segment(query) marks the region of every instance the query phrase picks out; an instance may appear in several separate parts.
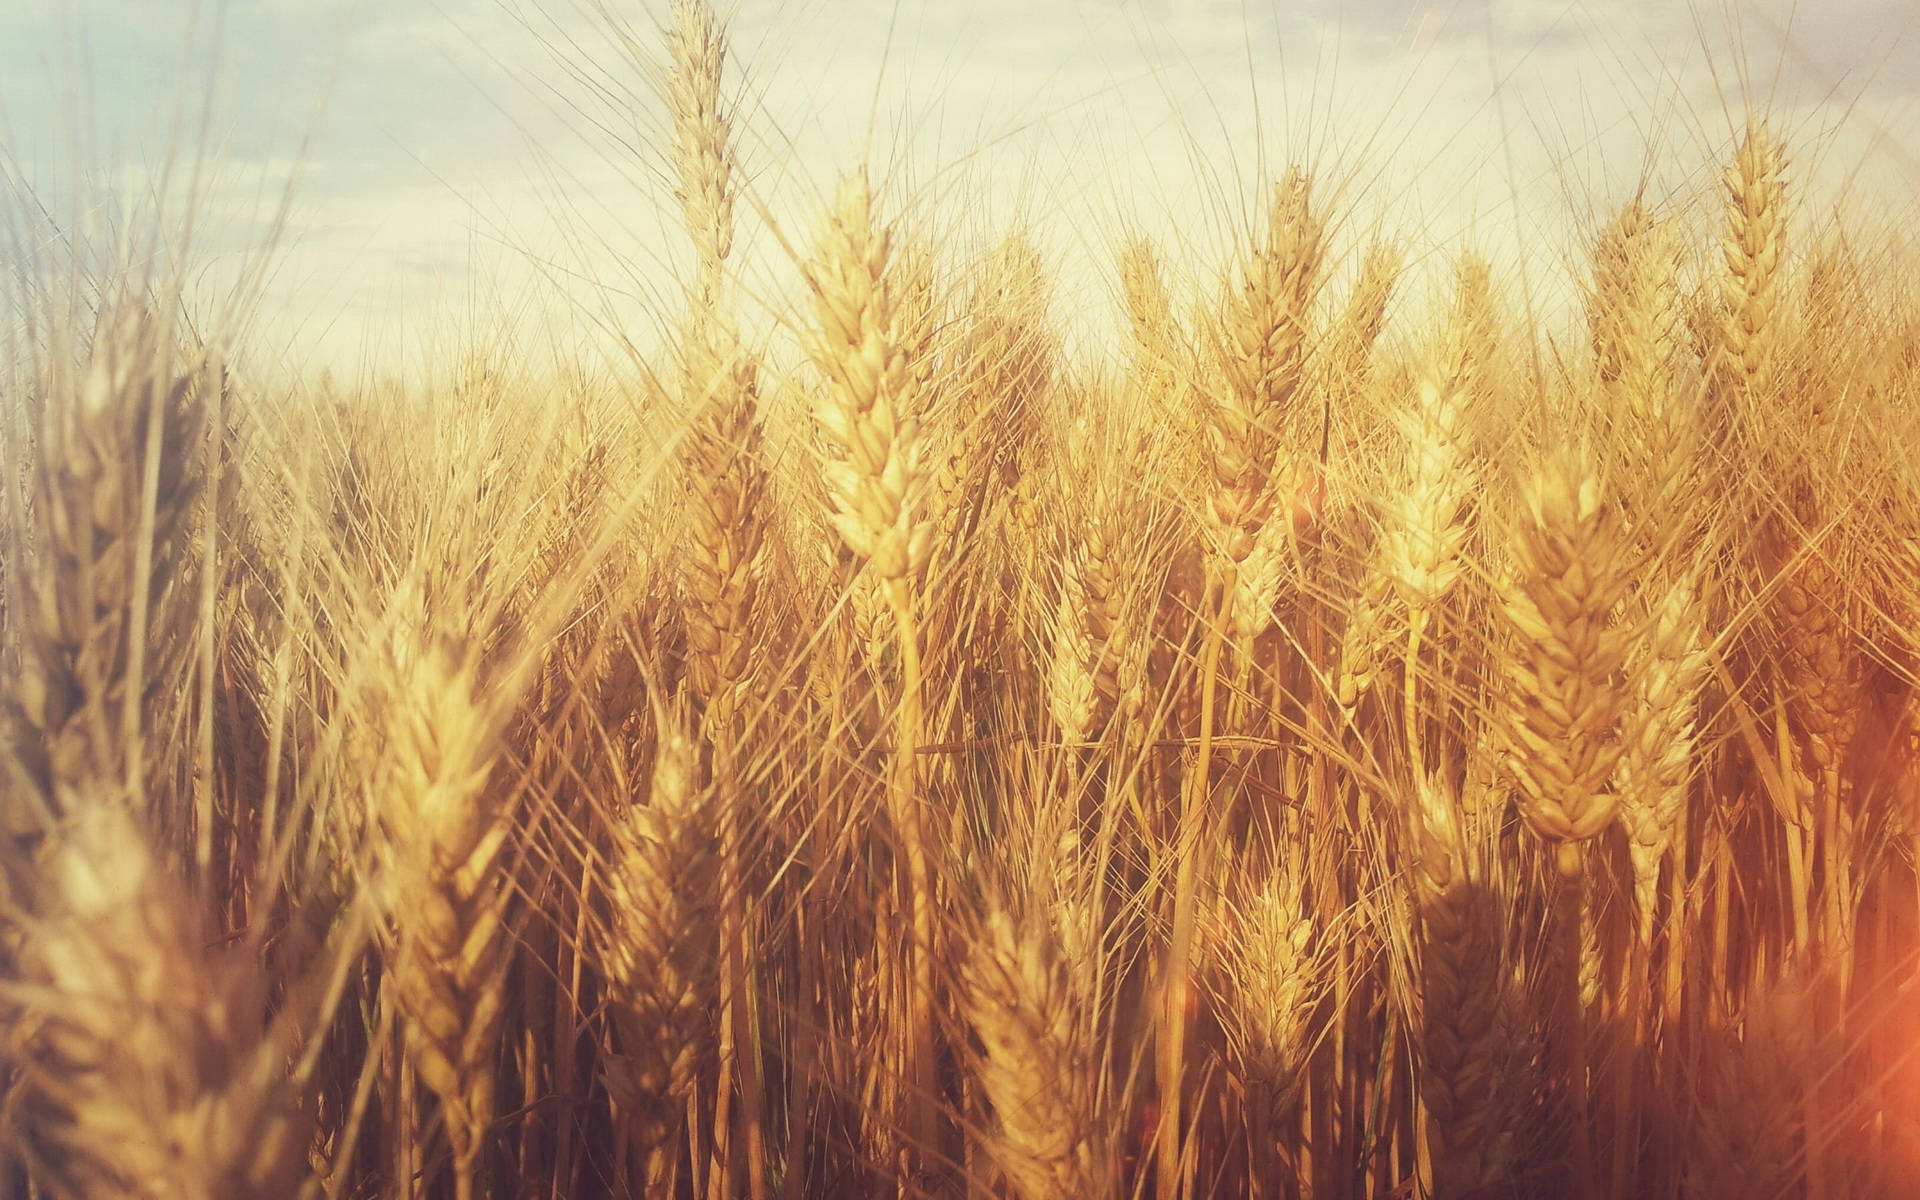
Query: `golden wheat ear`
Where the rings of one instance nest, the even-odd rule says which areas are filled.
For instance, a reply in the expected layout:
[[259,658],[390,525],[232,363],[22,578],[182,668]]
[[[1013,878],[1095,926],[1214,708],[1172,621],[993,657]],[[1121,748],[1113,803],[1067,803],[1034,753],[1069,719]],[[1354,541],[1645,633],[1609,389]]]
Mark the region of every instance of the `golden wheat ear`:
[[898,847],[911,932],[898,978],[908,979],[903,1027],[907,1030],[908,1157],[923,1166],[938,1147],[940,1118],[936,1050],[936,903],[932,846],[919,758],[924,710],[921,621],[924,578],[937,526],[926,511],[932,463],[921,429],[932,365],[900,305],[893,232],[877,217],[868,177],[862,170],[843,177],[823,227],[818,250],[805,269],[816,318],[806,334],[806,348],[828,383],[813,407],[831,523],[858,566],[854,586],[882,599],[892,628],[899,678],[888,784],[888,815]]
[[[222,946],[194,903],[154,856],[140,822],[109,796],[83,800],[30,866],[39,882],[32,912],[10,912],[9,980],[0,990],[8,1032],[2,1049],[18,1075],[19,1148],[37,1186],[53,1196],[150,1200],[264,1200],[293,1194],[307,1174],[306,1151],[314,1131],[295,1077],[295,1033],[314,1034],[270,1019],[272,993],[255,945]],[[320,1014],[299,1002],[292,1008],[309,1021]]]
[[973,1059],[976,1076],[997,1123],[997,1133],[988,1140],[989,1152],[1014,1194],[1025,1200],[1070,1196],[1094,1199],[1115,1195],[1111,1131],[1103,1127],[1096,1102],[1097,1062],[1082,1011],[1087,997],[1075,995],[1070,968],[1061,958],[1053,933],[1045,921],[1022,921],[1000,906],[989,914],[969,947],[961,987],[971,1027],[980,1049]]
[[1615,816],[1617,798],[1608,788],[1622,749],[1618,726],[1624,705],[1618,678],[1629,647],[1629,630],[1617,623],[1617,612],[1626,592],[1631,556],[1620,535],[1618,513],[1593,472],[1568,455],[1552,459],[1536,476],[1526,496],[1527,513],[1512,541],[1514,568],[1502,591],[1506,618],[1520,639],[1506,661],[1508,689],[1499,716],[1504,763],[1516,786],[1522,815],[1538,835],[1554,847],[1563,872],[1576,873],[1581,844],[1603,832]]
[[464,1199],[485,1192],[487,1143],[494,1120],[499,1048],[507,1014],[506,978],[512,961],[514,788],[493,778],[505,716],[516,704],[518,689],[510,679],[483,688],[477,648],[451,640],[425,612],[418,584],[408,582],[398,592],[383,645],[368,648],[370,681],[354,719],[364,723],[361,737],[379,736],[386,752],[365,764],[361,784],[373,833],[374,885],[384,911],[381,945],[386,971],[382,984],[400,1017],[406,1059],[438,1100],[453,1159],[456,1192]]

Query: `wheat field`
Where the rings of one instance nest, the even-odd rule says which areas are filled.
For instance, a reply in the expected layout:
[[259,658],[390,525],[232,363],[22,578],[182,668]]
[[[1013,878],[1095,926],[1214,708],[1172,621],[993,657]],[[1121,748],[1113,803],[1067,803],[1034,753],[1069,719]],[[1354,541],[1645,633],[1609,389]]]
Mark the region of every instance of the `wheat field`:
[[[1623,203],[1579,245],[1578,317],[1564,329],[1529,313],[1477,249],[1353,226],[1326,164],[1277,171],[1231,261],[1199,264],[1144,237],[1122,238],[1109,270],[1117,345],[1070,351],[1048,253],[1018,233],[961,256],[884,179],[853,165],[794,250],[797,286],[771,333],[748,321],[734,242],[760,211],[744,171],[725,29],[705,0],[677,0],[657,51],[687,272],[661,353],[540,385],[477,365],[430,391],[253,386],[168,272],[15,280],[0,404],[0,1194],[29,1200],[1055,1198],[1920,1197],[1920,762],[1920,306],[1904,256],[1814,221],[1798,202],[1795,145],[1758,112],[1742,118],[1700,196]],[[1420,295],[1415,257],[1447,280]]]

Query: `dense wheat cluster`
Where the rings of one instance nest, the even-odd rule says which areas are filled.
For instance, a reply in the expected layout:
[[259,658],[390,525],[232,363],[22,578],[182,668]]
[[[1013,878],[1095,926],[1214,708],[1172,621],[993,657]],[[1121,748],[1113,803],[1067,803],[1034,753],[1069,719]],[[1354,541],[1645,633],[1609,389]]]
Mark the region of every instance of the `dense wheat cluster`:
[[[0,387],[0,1194],[49,1200],[357,1198],[1243,1197],[1875,1197],[1920,1195],[1919,997],[1920,309],[1899,262],[1798,211],[1793,148],[1756,116],[1737,127],[1710,195],[1626,199],[1579,250],[1582,320],[1529,319],[1476,249],[1356,231],[1311,163],[1270,180],[1233,261],[1195,264],[1143,238],[1116,239],[1108,296],[1121,345],[1067,354],[1047,253],[1017,234],[983,248],[945,245],[898,190],[854,168],[796,249],[799,288],[769,333],[751,334],[733,246],[748,214],[724,32],[702,0],[680,0],[657,58],[673,182],[694,268],[654,356],[554,383],[478,362],[427,394],[252,385],[164,278],[25,279]],[[1402,275],[1411,260],[1447,264],[1437,296]]]

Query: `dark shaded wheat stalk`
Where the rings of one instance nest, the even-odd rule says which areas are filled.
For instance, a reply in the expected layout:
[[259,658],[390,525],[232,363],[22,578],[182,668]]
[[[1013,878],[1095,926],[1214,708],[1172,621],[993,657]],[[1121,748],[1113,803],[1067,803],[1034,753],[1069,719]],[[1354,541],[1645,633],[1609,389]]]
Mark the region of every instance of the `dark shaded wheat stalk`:
[[606,1068],[607,1088],[629,1118],[649,1191],[672,1189],[676,1146],[701,1083],[712,1069],[715,1050],[712,1034],[721,954],[719,868],[710,793],[698,786],[699,756],[686,714],[664,704],[656,712],[653,773],[645,800],[609,817],[612,846],[606,873],[607,917],[600,954],[606,971],[619,1051]]

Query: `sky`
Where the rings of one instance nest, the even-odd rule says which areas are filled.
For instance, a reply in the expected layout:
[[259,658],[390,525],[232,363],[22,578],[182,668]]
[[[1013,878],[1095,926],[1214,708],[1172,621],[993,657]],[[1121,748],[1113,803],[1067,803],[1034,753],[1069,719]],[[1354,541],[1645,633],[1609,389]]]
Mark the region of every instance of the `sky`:
[[[1571,271],[1581,231],[1645,180],[1677,205],[1706,195],[1748,104],[1764,108],[1795,148],[1794,173],[1810,217],[1844,204],[1907,217],[1920,180],[1920,8],[1902,0],[1672,2],[1625,0],[717,0],[731,25],[742,162],[752,196],[740,255],[746,291],[777,321],[785,270],[837,172],[867,161],[887,198],[960,254],[1017,224],[1056,257],[1058,305],[1068,318],[1112,310],[1111,255],[1125,231],[1146,231],[1194,262],[1219,262],[1269,181],[1291,161],[1310,161],[1336,196],[1343,246],[1394,236],[1442,269],[1445,249],[1486,252],[1518,295],[1546,294]],[[0,7],[0,176],[9,185],[16,244],[112,229],[127,211],[195,212],[191,260],[209,285],[249,278],[254,341],[292,370],[390,368],[507,331],[526,345],[572,345],[580,336],[634,338],[668,309],[685,242],[673,225],[655,72],[665,0],[9,0]]]

